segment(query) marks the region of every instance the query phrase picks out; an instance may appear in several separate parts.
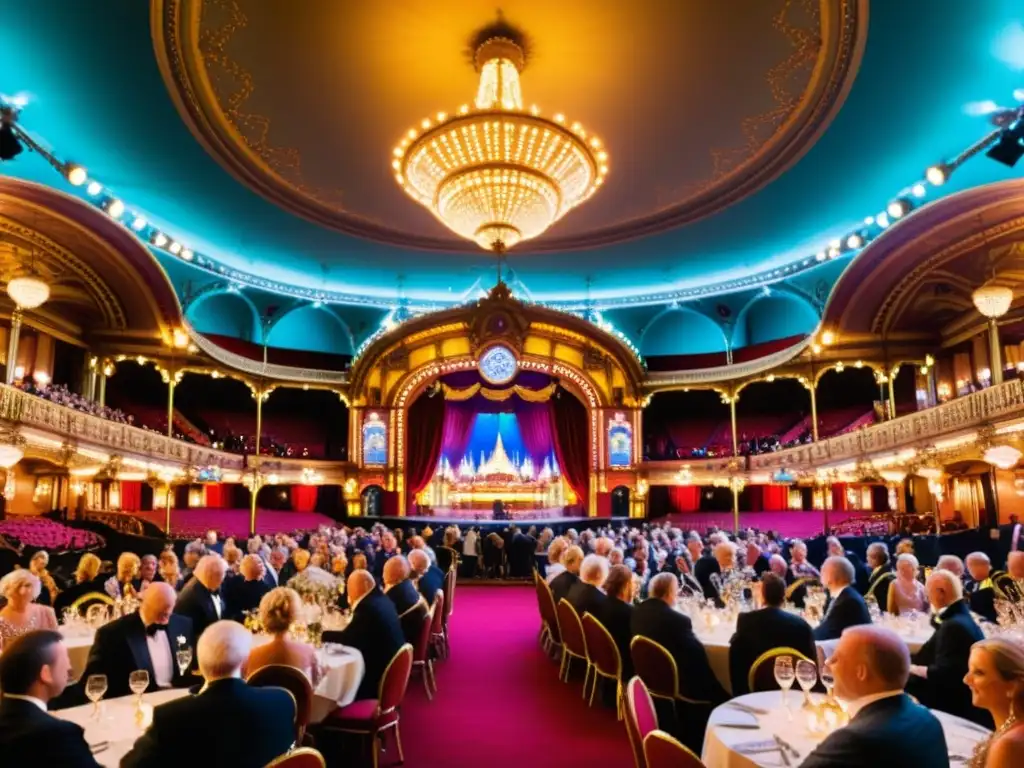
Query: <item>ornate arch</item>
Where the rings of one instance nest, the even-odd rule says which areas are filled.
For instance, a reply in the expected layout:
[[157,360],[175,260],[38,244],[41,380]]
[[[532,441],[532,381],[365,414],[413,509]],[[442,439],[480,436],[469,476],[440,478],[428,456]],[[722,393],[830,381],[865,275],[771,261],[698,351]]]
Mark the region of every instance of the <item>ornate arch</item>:
[[208,300],[221,295],[227,295],[239,298],[247,305],[252,315],[252,329],[254,333],[253,342],[258,344],[263,342],[265,333],[269,333],[269,330],[264,330],[259,311],[252,299],[241,290],[233,290],[230,284],[223,282],[206,285],[194,295],[185,307],[184,314],[191,321],[191,313],[203,303]]

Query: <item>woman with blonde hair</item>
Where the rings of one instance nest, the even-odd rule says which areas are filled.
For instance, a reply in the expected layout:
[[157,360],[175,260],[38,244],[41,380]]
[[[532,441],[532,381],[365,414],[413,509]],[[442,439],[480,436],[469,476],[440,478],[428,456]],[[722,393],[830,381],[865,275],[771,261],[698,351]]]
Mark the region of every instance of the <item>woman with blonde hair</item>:
[[29,570],[40,580],[42,588],[38,602],[43,605],[53,606],[60,591],[51,575],[47,569],[49,561],[49,554],[44,550],[39,550],[32,556],[29,566]]
[[278,587],[271,590],[261,599],[259,607],[260,620],[264,629],[271,637],[270,641],[252,648],[245,670],[245,675],[249,676],[262,667],[274,664],[282,664],[300,669],[310,680],[314,688],[319,681],[321,671],[318,666],[315,651],[312,646],[288,638],[289,627],[297,620],[301,607],[301,601],[297,592],[289,587]]
[[61,592],[53,604],[54,611],[58,617],[64,617],[65,611],[69,608],[81,597],[91,592],[104,592],[103,583],[104,579],[100,574],[102,562],[98,556],[92,553],[86,553],[81,556],[74,574],[74,584]]
[[896,559],[896,578],[891,581],[888,589],[887,606],[887,612],[894,614],[906,614],[912,612],[927,612],[928,604],[924,586],[917,578],[919,570],[919,564],[917,558],[912,554],[902,553]]
[[7,603],[0,613],[0,646],[6,645],[10,641],[30,631],[47,629],[56,630],[58,625],[53,608],[34,603],[42,588],[40,580],[28,570],[20,568],[5,575],[0,581],[0,595],[6,598]]
[[564,537],[559,537],[552,540],[546,552],[548,563],[545,570],[545,581],[549,584],[558,575],[566,570],[565,565],[561,562],[564,555],[569,546],[569,541]]
[[158,562],[158,573],[161,580],[167,583],[179,592],[184,583],[176,553],[171,550],[166,550],[159,555]]
[[115,599],[135,595],[137,590],[133,583],[139,572],[141,561],[138,555],[130,552],[124,552],[118,558],[116,568],[116,574],[108,579],[104,586],[106,593]]
[[978,744],[969,763],[969,768],[1013,768],[1024,765],[1024,642],[1004,636],[998,636],[976,642],[971,649],[968,671],[963,681],[971,691],[973,705],[990,712],[996,728],[992,735]]

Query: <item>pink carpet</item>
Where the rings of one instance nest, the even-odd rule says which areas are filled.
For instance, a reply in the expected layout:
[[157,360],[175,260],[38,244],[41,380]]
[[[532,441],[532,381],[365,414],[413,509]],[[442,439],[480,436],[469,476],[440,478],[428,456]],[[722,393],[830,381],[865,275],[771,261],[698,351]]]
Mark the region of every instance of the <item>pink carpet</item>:
[[[740,528],[752,527],[761,530],[774,530],[787,537],[801,537],[808,538],[822,534],[824,524],[823,513],[819,511],[764,511],[760,512],[740,512]],[[702,532],[707,528],[712,526],[729,531],[733,530],[733,516],[731,512],[693,512],[691,513],[673,513],[667,516],[673,525],[686,529],[693,529]],[[829,524],[833,526],[849,518],[871,514],[863,511],[829,511]]]
[[[547,660],[537,642],[539,620],[535,594],[531,586],[481,586],[461,584],[456,588],[454,613],[451,618],[451,657],[435,666],[439,693],[428,702],[418,675],[411,680],[402,715],[402,732],[407,768],[566,768],[583,765],[623,768],[634,765],[624,724],[616,720],[614,709],[596,704],[591,710],[582,698],[582,673],[568,685],[557,681],[557,663]],[[381,766],[392,764],[396,756],[390,748]]]
[[[203,536],[207,530],[215,529],[224,536],[247,537],[249,533],[250,513],[247,509],[183,509],[171,511],[172,536],[179,538],[193,538]],[[299,530],[314,530],[320,525],[337,525],[331,518],[317,513],[273,510],[257,510],[257,533],[269,534]],[[132,512],[132,514],[156,525],[163,529],[165,522],[164,510]]]

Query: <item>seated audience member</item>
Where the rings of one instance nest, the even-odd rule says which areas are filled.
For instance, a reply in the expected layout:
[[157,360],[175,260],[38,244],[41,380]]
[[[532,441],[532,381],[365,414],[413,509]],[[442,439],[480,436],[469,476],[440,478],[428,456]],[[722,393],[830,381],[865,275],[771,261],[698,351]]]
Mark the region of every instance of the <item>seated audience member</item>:
[[219,541],[217,531],[210,529],[212,530],[207,531],[205,539],[203,543],[206,552],[222,555],[224,548],[224,542]]
[[238,621],[243,621],[245,613],[258,609],[262,599],[270,590],[263,578],[265,566],[261,558],[250,554],[242,558],[239,570],[240,577],[226,579],[223,586],[224,602],[226,609],[226,617]]
[[569,546],[568,540],[563,537],[558,537],[552,540],[547,550],[547,563],[544,574],[544,578],[549,585],[556,576],[565,571],[562,560]]
[[585,557],[580,568],[580,578],[571,587],[566,599],[575,609],[581,620],[584,613],[589,612],[596,617],[600,616],[602,604],[608,599],[601,589],[607,578],[609,566],[606,558],[596,554],[592,554]]
[[765,573],[761,579],[760,586],[762,609],[738,614],[736,630],[730,641],[729,654],[730,674],[733,696],[738,696],[749,692],[748,685],[749,671],[755,660],[768,650],[781,647],[788,647],[800,652],[810,659],[816,660],[816,648],[811,627],[803,618],[784,610],[786,586],[784,580],[774,573]]
[[1007,637],[994,637],[977,642],[972,648],[968,671],[964,681],[970,690],[974,706],[988,711],[995,723],[995,733],[980,745],[971,765],[980,768],[1015,768],[1024,764],[1024,720],[1018,720],[1015,713],[1024,711],[1024,645]]
[[896,578],[891,580],[885,609],[890,613],[898,615],[913,612],[927,611],[928,604],[924,586],[918,579],[919,564],[915,555],[901,554],[896,559]]
[[997,620],[995,605],[996,599],[1006,599],[999,584],[1005,572],[992,570],[990,558],[983,552],[973,552],[966,557],[966,566],[969,573],[969,578],[965,579],[964,590],[967,596],[971,610],[986,620],[992,622]]
[[159,581],[160,577],[157,574],[158,565],[156,555],[143,555],[139,562],[139,575],[134,584],[135,591],[141,595],[146,588],[155,581]]
[[175,608],[175,613],[191,618],[195,635],[198,640],[207,627],[226,616],[225,606],[220,592],[226,573],[226,562],[218,555],[206,555],[201,558],[195,568],[193,577],[180,592]]
[[567,598],[570,588],[578,581],[580,568],[584,557],[582,549],[577,545],[572,545],[567,550],[563,560],[565,570],[549,582],[549,584],[556,607],[562,598]]
[[58,768],[99,768],[84,737],[83,728],[75,723],[57,718],[47,713],[47,703],[61,695],[67,685],[71,664],[62,636],[54,630],[38,630],[29,632],[5,644],[0,660],[0,689],[3,693],[0,703],[0,764],[12,766],[42,766]]
[[54,605],[60,591],[48,570],[49,554],[44,550],[39,550],[30,558],[29,571],[39,579],[42,587],[36,602],[42,605],[50,606]]
[[289,628],[298,618],[301,608],[301,599],[296,591],[287,587],[279,587],[271,590],[262,597],[259,606],[260,621],[264,630],[271,638],[270,642],[253,647],[245,665],[245,677],[266,666],[278,664],[294,667],[301,670],[310,680],[314,687],[319,681],[320,673],[315,650],[311,645],[293,640],[288,637]]
[[935,569],[940,569],[948,571],[952,573],[962,580],[963,580],[966,569],[964,562],[956,555],[947,554],[940,556],[936,564]]
[[821,580],[821,574],[807,559],[808,550],[805,542],[799,539],[795,539],[790,546],[790,573],[793,581],[804,578]]
[[17,569],[0,578],[0,594],[7,600],[6,604],[0,611],[0,650],[9,641],[27,632],[38,629],[56,630],[58,625],[53,608],[35,602],[42,588],[40,580],[27,569]]
[[871,570],[868,582],[868,588],[864,598],[873,600],[878,605],[880,610],[884,610],[887,605],[889,585],[896,576],[892,570],[889,553],[885,544],[881,542],[874,542],[867,547],[867,557],[868,565]]
[[967,670],[972,645],[985,637],[972,617],[968,606],[963,599],[963,589],[960,580],[952,573],[941,570],[934,570],[926,583],[926,589],[934,614],[931,622],[936,631],[912,657],[911,677],[906,689],[926,706],[985,723],[986,714],[971,705],[970,691],[963,683]]
[[242,667],[248,658],[252,647],[252,635],[236,622],[225,620],[212,623],[199,639],[197,650],[199,668],[205,683],[200,693],[155,706],[152,724],[122,760],[121,768],[145,768],[149,766],[185,766],[194,764],[259,768],[288,751],[294,743],[296,704],[288,691],[276,687],[257,688],[248,686],[241,678]]
[[418,638],[424,617],[429,609],[424,600],[409,577],[411,573],[409,563],[403,555],[395,555],[385,563],[383,574],[384,593],[393,604],[398,615],[405,641],[415,646]]
[[867,590],[869,582],[869,574],[867,569],[860,557],[853,552],[844,548],[838,537],[834,536],[829,536],[826,540],[828,556],[838,556],[845,557],[854,566],[855,574],[854,586],[861,595],[865,594]]
[[364,659],[365,673],[357,694],[356,699],[377,699],[380,681],[388,664],[405,642],[401,624],[393,603],[382,591],[375,589],[374,577],[366,570],[355,570],[348,578],[347,591],[352,613],[351,621],[344,630],[324,632],[323,638],[325,642],[335,642],[354,647],[362,653]]
[[264,581],[270,589],[279,586],[283,586],[285,582],[280,576],[282,569],[288,560],[288,554],[286,548],[280,546],[276,546],[271,549],[266,562],[266,566],[264,574]]
[[159,580],[168,584],[177,591],[180,591],[184,585],[177,555],[171,550],[166,550],[159,555],[158,562],[158,568]]
[[376,552],[373,558],[372,573],[377,583],[381,583],[383,579],[383,571],[385,563],[392,557],[399,554],[396,537],[390,532],[386,532],[381,535],[380,542],[380,547]]
[[821,579],[829,594],[830,602],[821,623],[814,630],[815,640],[831,640],[838,639],[847,627],[871,623],[871,618],[863,598],[852,586],[855,577],[853,565],[843,557],[828,557],[822,566]]
[[190,685],[194,680],[181,677],[175,655],[178,645],[194,646],[193,628],[190,618],[173,614],[177,595],[168,584],[157,582],[150,586],[142,597],[139,610],[108,623],[97,630],[82,679],[94,674],[105,674],[108,682],[106,697],[111,698],[130,695],[129,677],[132,671],[145,670],[149,673],[149,691]]
[[416,586],[428,606],[432,605],[437,594],[443,590],[444,572],[437,566],[432,564],[427,554],[420,550],[413,550],[409,555],[408,560]]
[[713,600],[720,608],[722,604],[718,592],[711,579],[712,574],[721,574],[720,563],[711,550],[702,550],[702,553],[695,562],[693,572],[695,577],[701,586],[705,599]]
[[130,552],[124,552],[117,559],[116,573],[106,581],[104,587],[107,594],[114,599],[138,595],[137,578],[141,565],[141,560],[138,555]]
[[591,613],[608,631],[614,640],[618,649],[622,666],[621,678],[624,684],[634,675],[630,647],[632,636],[631,624],[633,608],[634,586],[633,574],[627,566],[619,564],[611,567],[603,586],[606,597],[597,607],[598,613]]
[[1008,599],[1017,603],[1024,602],[1024,593],[1018,585],[1019,582],[1024,582],[1024,551],[1009,552],[1007,563],[1008,577],[1003,589]]
[[852,768],[856,766],[914,766],[944,768],[950,764],[942,725],[928,709],[915,703],[903,690],[908,678],[909,654],[904,642],[891,630],[875,626],[856,626],[845,631],[828,663],[834,675],[836,696],[848,703],[849,724],[831,734],[801,762],[801,768]]
[[748,539],[746,546],[746,559],[748,566],[752,568],[758,578],[770,570],[770,561],[769,557],[753,539]]
[[81,597],[91,592],[103,593],[103,586],[99,578],[101,560],[94,553],[86,553],[81,556],[74,575],[74,584],[61,592],[58,596],[53,605],[55,613],[58,617],[63,617],[64,611],[68,609]]

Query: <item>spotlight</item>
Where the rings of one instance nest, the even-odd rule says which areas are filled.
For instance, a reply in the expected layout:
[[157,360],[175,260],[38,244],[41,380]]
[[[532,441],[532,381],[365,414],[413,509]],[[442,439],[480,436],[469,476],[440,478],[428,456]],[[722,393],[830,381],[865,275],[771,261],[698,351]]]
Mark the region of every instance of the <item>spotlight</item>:
[[826,253],[823,251],[819,251],[816,255],[815,257],[816,261],[821,262],[823,262],[826,258]]
[[91,181],[88,185],[86,189],[87,193],[91,196],[95,196],[99,195],[103,191],[103,187],[100,183],[96,181]]
[[892,220],[898,219],[907,214],[910,209],[910,202],[902,198],[892,201],[887,207],[887,211]]
[[112,198],[106,202],[106,207],[107,213],[113,218],[118,219],[124,212],[125,208],[123,202],[116,198]]
[[863,239],[860,234],[855,233],[847,238],[846,243],[847,248],[852,249],[856,249],[860,248],[863,244]]
[[876,222],[880,228],[884,228],[888,227],[890,223],[888,215],[884,211],[876,217]]
[[1020,119],[1009,127],[1001,136],[998,142],[986,152],[986,156],[1009,167],[1013,167],[1024,154],[1024,119]]
[[181,252],[182,248],[181,244],[173,240],[168,247],[168,249],[173,255],[177,255]]
[[144,217],[136,215],[132,223],[132,228],[136,231],[141,231],[146,225],[146,221]]
[[5,107],[0,110],[0,161],[12,160],[24,150],[19,138],[13,127],[17,114],[13,108]]
[[912,193],[915,197],[922,198],[925,196],[927,191],[925,185],[922,183],[917,183],[911,188]]
[[186,248],[181,251],[180,256],[183,260],[191,262],[194,258],[194,254],[192,250]]
[[165,246],[167,242],[167,237],[163,233],[157,232],[153,236],[152,241],[153,245],[159,248],[161,248]]
[[928,182],[934,186],[939,186],[945,183],[948,179],[952,171],[951,167],[944,163],[929,167],[926,171],[925,175]]
[[67,164],[64,169],[67,180],[74,186],[80,186],[86,182],[87,178],[87,172],[85,168],[76,164]]

